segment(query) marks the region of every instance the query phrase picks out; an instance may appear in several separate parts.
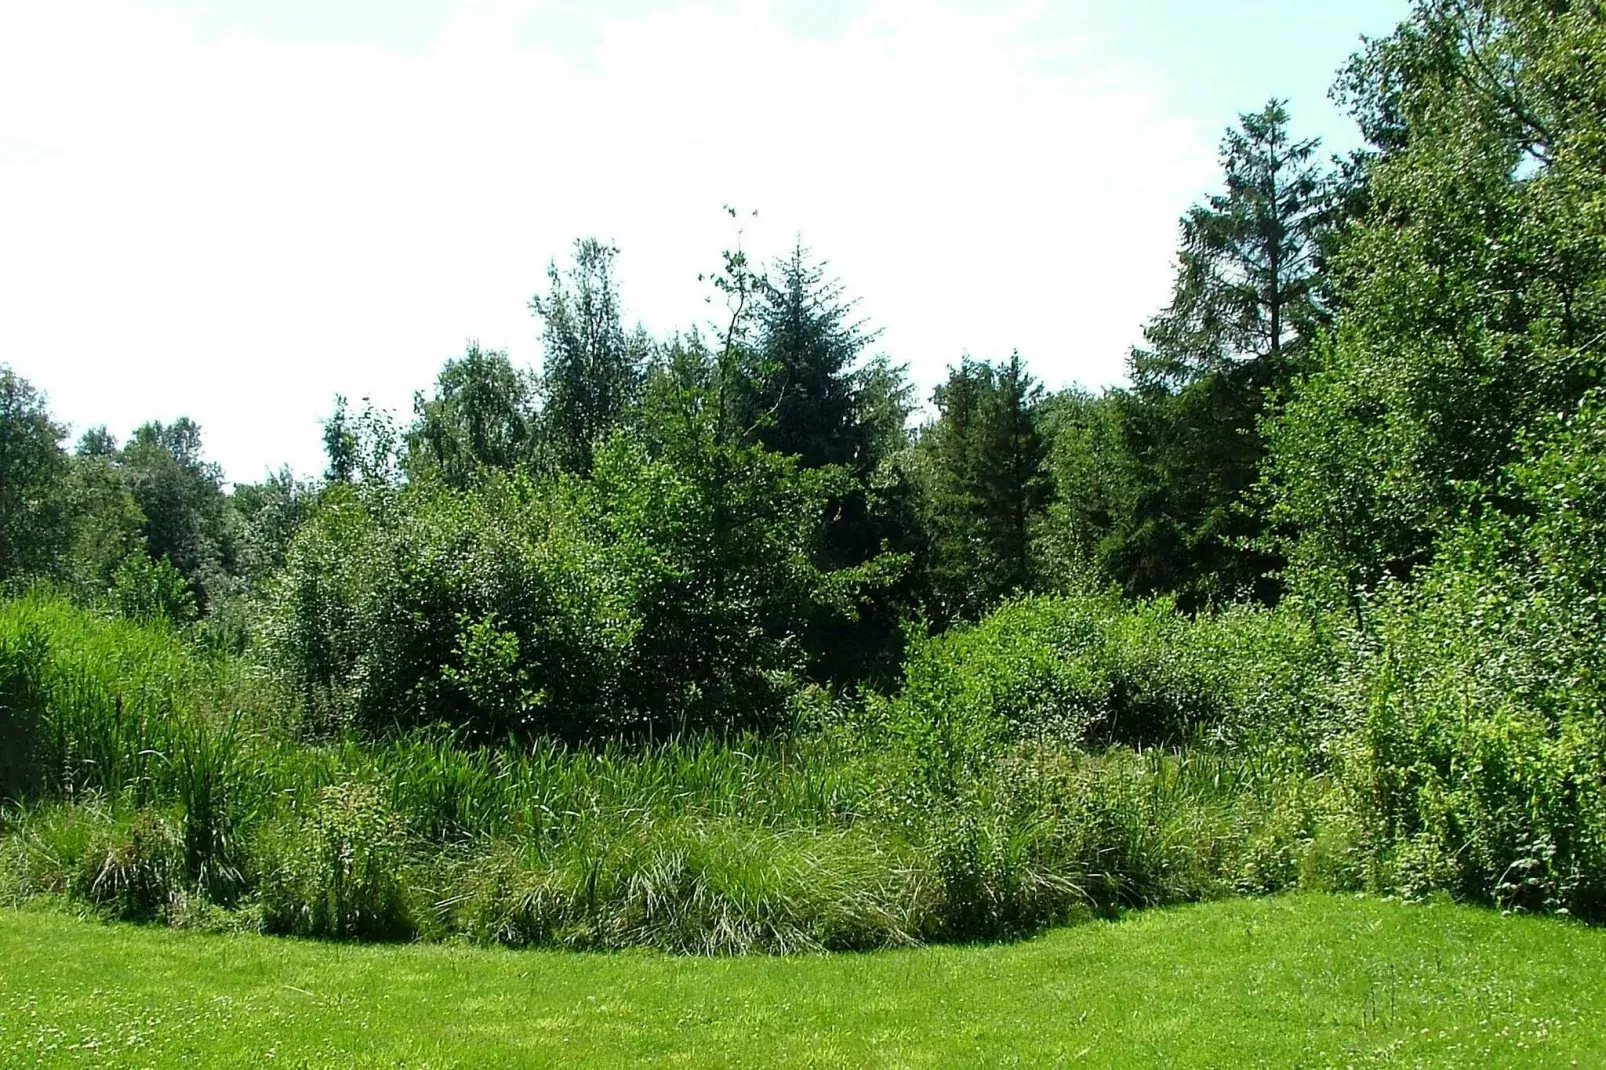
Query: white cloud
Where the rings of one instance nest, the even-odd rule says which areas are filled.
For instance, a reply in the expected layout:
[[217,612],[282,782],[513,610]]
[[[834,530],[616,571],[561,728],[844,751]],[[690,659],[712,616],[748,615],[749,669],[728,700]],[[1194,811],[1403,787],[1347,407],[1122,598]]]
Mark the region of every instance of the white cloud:
[[524,303],[574,237],[594,233],[620,243],[626,304],[658,332],[685,326],[704,313],[697,276],[733,237],[721,204],[759,209],[744,240],[751,252],[780,253],[796,234],[828,258],[884,333],[880,344],[930,385],[962,351],[998,356],[1017,346],[1049,383],[1109,381],[1168,285],[1176,214],[1213,179],[1216,128],[1175,118],[1135,72],[1099,57],[1097,33],[1060,9],[1051,35],[1036,4],[997,5],[980,14],[903,0],[871,1],[829,35],[792,34],[766,4],[740,3],[596,20],[586,53],[550,29],[544,4],[481,1],[454,5],[425,50],[202,33],[186,19],[119,3],[0,4],[0,108],[0,357],[49,391],[58,414],[125,432],[138,420],[190,414],[202,423],[210,453],[239,479],[286,459],[304,471],[319,467],[317,423],[337,391],[401,407],[471,335],[533,363],[540,348]]

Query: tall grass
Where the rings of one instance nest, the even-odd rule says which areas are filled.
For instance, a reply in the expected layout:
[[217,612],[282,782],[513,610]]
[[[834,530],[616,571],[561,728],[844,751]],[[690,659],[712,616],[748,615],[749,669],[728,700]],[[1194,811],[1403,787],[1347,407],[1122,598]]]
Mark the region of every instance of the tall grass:
[[[910,683],[898,697],[843,709],[795,737],[686,737],[646,745],[470,747],[446,732],[417,732],[382,740],[299,738],[248,664],[199,654],[174,630],[108,620],[39,597],[0,607],[0,681],[5,731],[29,747],[6,783],[17,804],[0,833],[3,882],[16,892],[70,895],[117,916],[248,927],[342,939],[467,937],[490,942],[604,948],[651,946],[690,953],[793,952],[1009,936],[1092,912],[1297,886],[1339,887],[1359,880],[1346,791],[1295,753],[1176,740],[1138,747],[1102,744],[1090,730],[1104,717],[1142,707],[1148,725],[1192,725],[1206,708],[1202,686],[1214,671],[1193,646],[1173,649],[1154,639],[1172,624],[1073,614],[1029,608],[977,632],[979,649],[967,649],[964,632],[916,652]],[[1079,627],[1093,670],[1051,641],[1016,645],[1009,630],[1045,619],[1060,632]],[[1123,646],[1109,629],[1149,633],[1150,642]]]

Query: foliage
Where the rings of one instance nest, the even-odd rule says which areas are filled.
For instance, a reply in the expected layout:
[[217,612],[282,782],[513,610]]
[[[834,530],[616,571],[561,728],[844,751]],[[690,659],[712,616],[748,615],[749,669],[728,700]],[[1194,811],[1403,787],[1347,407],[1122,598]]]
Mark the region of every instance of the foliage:
[[1606,904],[1606,798],[1601,791],[1599,756],[1606,751],[1600,684],[1606,624],[1599,607],[1598,542],[1606,516],[1606,414],[1593,396],[1510,474],[1509,495],[1522,505],[1510,515],[1490,511],[1456,531],[1417,587],[1391,590],[1367,616],[1374,634],[1352,684],[1366,717],[1352,754],[1381,871],[1373,879],[1419,891],[1439,888],[1524,909],[1560,909],[1595,917]]
[[470,486],[483,468],[511,471],[536,459],[537,431],[532,378],[512,366],[504,352],[482,350],[477,343],[470,343],[463,357],[447,361],[437,378],[433,397],[415,394],[415,419],[407,434],[406,468],[413,477],[434,477],[459,490]]
[[480,740],[544,731],[573,736],[605,731],[622,717],[622,670],[633,629],[627,592],[615,582],[615,569],[561,493],[539,488],[521,476],[497,477],[472,492],[456,492],[426,483],[395,492],[360,493],[348,487],[331,487],[291,544],[285,568],[270,587],[261,624],[263,652],[325,730],[351,724],[370,731],[435,723],[455,724]]
[[474,343],[415,398],[412,422],[338,398],[324,429],[326,477],[227,485],[190,419],[141,425],[125,445],[91,427],[70,457],[40,393],[0,370],[0,718],[0,852],[8,898],[59,895],[122,918],[364,939],[410,937],[715,953],[863,948],[1007,936],[1118,908],[1296,888],[1362,889],[1606,918],[1606,796],[1602,796],[1606,408],[1597,392],[1606,256],[1604,20],[1595,6],[1534,0],[1417,0],[1407,21],[1354,58],[1340,87],[1371,146],[1328,172],[1277,101],[1243,117],[1222,143],[1223,190],[1185,215],[1173,294],[1130,359],[1131,388],[1046,394],[1021,361],[959,360],[933,394],[933,417],[913,435],[906,369],[866,352],[875,336],[840,283],[800,245],[764,275],[737,249],[709,279],[720,322],[658,341],[623,329],[614,248],[587,239],[530,305],[545,327],[539,376]]
[[1433,557],[1435,537],[1491,497],[1500,468],[1518,458],[1522,436],[1549,414],[1573,411],[1598,374],[1606,259],[1601,115],[1606,86],[1598,61],[1606,26],[1591,5],[1514,0],[1469,3],[1423,0],[1396,33],[1373,43],[1353,61],[1341,85],[1375,150],[1365,170],[1367,214],[1347,231],[1333,266],[1343,311],[1331,344],[1321,347],[1282,415],[1271,426],[1270,480],[1280,521],[1298,532],[1292,549],[1301,582],[1356,600],[1387,578],[1408,578]]
[[195,618],[197,610],[190,584],[168,558],[154,559],[142,553],[132,553],[125,557],[111,578],[109,601],[123,616],[136,620],[162,619],[182,624]]
[[58,579],[82,601],[92,603],[104,598],[114,585],[116,574],[132,559],[149,556],[144,539],[145,516],[133,494],[126,475],[120,464],[116,441],[102,428],[92,428],[83,435],[70,462],[64,488],[68,500],[70,541],[66,563]]
[[1333,724],[1332,697],[1339,661],[1334,641],[1292,610],[1273,613],[1246,609],[1190,621],[1162,600],[1129,607],[1112,593],[1027,598],[1008,603],[976,624],[915,642],[909,653],[903,686],[885,710],[892,726],[925,755],[924,771],[960,770],[1002,742],[1047,739],[1081,748],[1116,742],[1140,747],[1206,741],[1277,743],[1292,729]]
[[627,335],[623,328],[615,268],[618,250],[593,238],[576,240],[573,263],[565,277],[554,262],[548,267],[548,293],[531,297],[530,310],[543,321],[544,358],[540,382],[543,398],[542,423],[544,440],[554,465],[566,472],[585,472],[589,467],[591,450],[627,419],[628,411],[639,394],[648,346],[644,334]]
[[844,297],[842,285],[827,277],[827,265],[812,261],[810,253],[798,244],[756,291],[752,381],[743,400],[745,420],[765,447],[779,453],[798,457],[806,468],[833,464],[860,469],[870,464],[868,434],[860,424],[854,368],[872,337],[853,316],[854,303]]
[[1219,151],[1226,190],[1191,208],[1181,221],[1181,246],[1172,302],[1145,329],[1149,347],[1133,352],[1133,377],[1140,387],[1181,386],[1244,364],[1276,363],[1313,334],[1323,317],[1317,272],[1326,179],[1314,161],[1319,142],[1290,138],[1290,118],[1282,101],[1273,100],[1260,111],[1241,115],[1238,126],[1227,131]]
[[4,716],[7,735],[32,756],[23,776],[0,785],[0,793],[12,798],[39,793],[72,797],[87,790],[113,793],[131,789],[142,799],[167,775],[165,760],[175,756],[175,736],[186,714],[205,715],[241,704],[250,693],[265,722],[272,714],[271,694],[239,664],[204,654],[187,643],[161,618],[142,625],[128,620],[110,620],[38,594],[0,606],[0,695],[5,695]]
[[404,843],[402,826],[373,786],[347,782],[322,788],[310,813],[287,827],[273,830],[266,839],[262,892],[263,925],[269,931],[343,939],[391,939],[411,935],[412,922],[401,873]]
[[[1093,910],[1288,885],[1313,848],[1320,822],[1273,800],[1310,793],[1254,766],[1202,755],[1080,754],[1059,710],[1105,703],[1125,711],[1196,702],[1187,673],[1170,668],[1161,643],[1177,638],[1185,622],[1158,612],[1132,623],[1112,598],[1083,604],[1024,603],[966,635],[926,641],[889,720],[878,703],[861,712],[830,705],[811,714],[809,732],[782,743],[766,733],[724,740],[687,736],[648,749],[624,740],[596,748],[470,748],[466,737],[408,735],[380,745],[353,741],[315,746],[272,734],[273,710],[251,705],[237,718],[202,717],[195,704],[219,699],[172,685],[201,674],[164,627],[95,621],[54,602],[11,607],[31,645],[8,647],[6,693],[31,703],[46,748],[23,793],[22,823],[0,839],[21,853],[21,892],[74,895],[118,912],[189,924],[203,904],[232,909],[243,925],[343,938],[466,933],[480,939],[593,947],[650,945],[697,953],[871,947],[1017,933]],[[1061,631],[1105,628],[1103,654],[1086,654],[1091,670],[1060,665],[1043,621]],[[1127,706],[1060,682],[1102,671],[1129,695]],[[958,724],[974,730],[954,761],[928,745]],[[1098,657],[1120,660],[1134,635],[1151,634],[1155,646],[1131,665],[1099,666]],[[135,721],[118,698],[142,679],[157,685]],[[491,626],[470,637],[494,667],[506,645]],[[1038,640],[1022,667],[1021,635]]]
[[402,437],[392,413],[374,406],[366,397],[361,412],[351,413],[346,396],[336,395],[334,412],[323,423],[323,441],[328,464],[325,477],[329,483],[359,484],[379,488],[394,486],[399,480]]
[[234,550],[221,469],[203,458],[199,427],[186,418],[169,425],[153,422],[140,426],[119,454],[117,462],[143,518],[142,533],[147,554],[154,560],[168,560],[194,590],[197,605],[202,608],[229,592]]
[[[887,553],[907,554],[916,549],[919,533],[914,511],[888,479],[875,478],[883,463],[906,444],[912,389],[904,369],[882,357],[864,361],[863,354],[876,336],[855,315],[856,302],[846,297],[843,285],[829,276],[827,266],[799,244],[764,279],[753,278],[752,341],[737,386],[738,425],[767,450],[795,458],[803,470],[836,466],[849,476],[819,505],[825,520],[812,556],[823,569],[888,569]],[[833,611],[804,618],[801,638],[815,678],[847,686],[884,671],[887,659],[896,655],[899,617],[916,601],[912,575],[900,580],[890,576],[863,593],[852,621]]]
[[59,490],[68,465],[60,443],[66,431],[51,420],[44,396],[5,365],[0,365],[0,580],[52,568],[62,547],[64,503]]
[[1063,592],[1101,586],[1104,578],[1097,550],[1130,496],[1130,459],[1123,442],[1117,393],[1095,394],[1069,387],[1044,398],[1038,412],[1046,452],[1045,466],[1051,486],[1047,507],[1032,527],[1032,550],[1040,589]]
[[949,370],[949,378],[933,395],[939,418],[922,432],[915,453],[930,544],[926,554],[929,587],[928,612],[937,624],[975,618],[1002,599],[1030,587],[1033,577],[1031,530],[1046,501],[1045,447],[1037,426],[1037,409],[1043,393],[1016,353],[996,366],[967,358]]
[[878,567],[828,572],[816,563],[824,502],[843,484],[838,470],[800,471],[794,461],[753,447],[720,441],[714,428],[696,418],[665,442],[659,455],[624,437],[616,438],[600,455],[583,506],[588,526],[606,542],[624,588],[630,591],[636,623],[626,673],[630,706],[656,724],[676,730],[775,725],[789,688],[807,666],[799,632],[812,614],[834,613],[840,621],[852,620],[854,589]]

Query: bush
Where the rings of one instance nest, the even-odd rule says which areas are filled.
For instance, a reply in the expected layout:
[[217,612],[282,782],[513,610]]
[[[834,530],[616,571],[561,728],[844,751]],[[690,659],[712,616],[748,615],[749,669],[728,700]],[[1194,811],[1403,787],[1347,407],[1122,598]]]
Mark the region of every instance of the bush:
[[1563,910],[1595,917],[1606,915],[1606,788],[1601,777],[1606,735],[1602,689],[1606,628],[1599,563],[1606,523],[1606,411],[1593,401],[1532,450],[1532,460],[1511,470],[1505,511],[1489,511],[1448,536],[1437,561],[1413,588],[1388,588],[1374,603],[1345,688],[1353,722],[1344,737],[1346,776],[1363,821],[1370,880],[1379,887],[1417,895],[1436,890],[1522,909]]
[[182,623],[194,620],[197,615],[197,606],[191,583],[166,557],[154,560],[141,548],[137,548],[123,559],[114,572],[108,600],[118,613],[130,619],[145,622],[160,620]]
[[1048,737],[1073,746],[1125,743],[1142,746],[1191,740],[1225,722],[1235,692],[1228,682],[1234,668],[1218,656],[1226,643],[1203,641],[1211,625],[1191,623],[1162,601],[1129,608],[1114,594],[1024,598],[1006,605],[976,624],[912,643],[903,686],[890,712],[892,723],[939,767],[955,762],[962,751],[986,749],[995,742]]
[[71,804],[48,804],[7,814],[0,843],[0,900],[18,901],[38,895],[66,896],[80,901],[115,919],[139,921],[166,920],[173,907],[187,898],[182,844],[170,814],[155,808],[128,809],[92,795]]
[[541,483],[491,472],[464,491],[423,482],[400,489],[331,487],[293,540],[285,568],[271,586],[260,636],[265,654],[327,730],[356,727],[367,733],[443,724],[472,744],[547,736],[575,742],[618,736],[776,728],[806,665],[800,622],[851,621],[857,593],[893,571],[887,560],[831,573],[816,566],[823,503],[837,487],[832,472],[800,471],[793,461],[754,449],[662,457],[622,434],[599,449],[590,480]]
[[20,799],[38,793],[47,777],[46,762],[40,752],[43,741],[39,738],[46,716],[43,674],[48,654],[48,639],[44,631],[33,622],[15,624],[0,631],[0,802]]
[[370,732],[444,723],[479,741],[548,733],[574,739],[605,731],[622,717],[621,676],[632,631],[626,595],[611,579],[614,571],[557,494],[516,479],[492,479],[472,493],[421,484],[399,492],[332,486],[293,541],[285,568],[272,585],[261,632],[265,653],[325,729],[354,725]]
[[416,928],[404,878],[406,844],[402,822],[384,803],[378,789],[368,784],[348,783],[322,788],[311,812],[264,835],[261,845],[261,893],[263,924],[268,931],[340,939],[388,940],[410,937]]

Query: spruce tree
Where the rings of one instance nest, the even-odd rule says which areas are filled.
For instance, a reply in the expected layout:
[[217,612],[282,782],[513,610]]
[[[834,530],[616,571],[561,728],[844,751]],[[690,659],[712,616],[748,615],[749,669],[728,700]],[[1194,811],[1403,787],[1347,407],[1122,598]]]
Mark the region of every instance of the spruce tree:
[[1260,510],[1249,498],[1265,450],[1257,424],[1269,398],[1282,395],[1299,355],[1326,316],[1321,299],[1320,243],[1326,216],[1326,180],[1316,159],[1317,141],[1291,139],[1287,110],[1275,99],[1260,112],[1245,114],[1221,144],[1225,191],[1192,208],[1182,220],[1179,262],[1171,302],[1146,328],[1147,347],[1133,351],[1130,366],[1134,389],[1121,400],[1123,436],[1133,464],[1130,501],[1100,555],[1107,571],[1133,595],[1172,590],[1190,607],[1247,594],[1265,601],[1275,597],[1276,558],[1257,547],[1264,528]]
[[997,366],[965,357],[933,395],[939,418],[923,432],[917,450],[927,533],[928,614],[938,625],[979,616],[999,600],[1033,585],[1030,532],[1049,499],[1045,465],[1046,449],[1036,421],[1042,393],[1017,354]]
[[808,251],[799,243],[786,259],[776,264],[760,293],[755,315],[757,361],[750,400],[756,434],[765,448],[797,457],[806,468],[834,464],[863,469],[867,445],[855,403],[855,367],[871,337],[854,316],[854,303],[845,298],[842,285],[827,275],[828,264],[812,260]]

